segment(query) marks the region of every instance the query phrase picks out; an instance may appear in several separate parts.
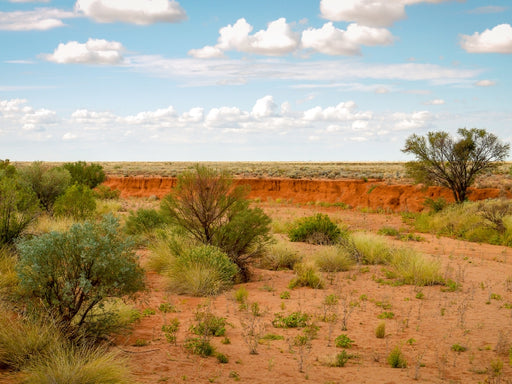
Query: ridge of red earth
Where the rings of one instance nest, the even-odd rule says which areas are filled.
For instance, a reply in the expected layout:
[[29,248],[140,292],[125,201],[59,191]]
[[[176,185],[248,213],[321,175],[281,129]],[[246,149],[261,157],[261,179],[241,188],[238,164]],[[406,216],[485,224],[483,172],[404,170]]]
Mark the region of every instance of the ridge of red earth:
[[[319,202],[332,204],[342,203],[355,207],[362,207],[395,211],[419,212],[425,209],[424,202],[427,198],[434,199],[443,198],[450,203],[454,201],[452,193],[449,189],[443,187],[416,185],[390,184],[386,181],[378,180],[355,180],[350,179],[340,180],[265,178],[241,178],[235,180],[235,184],[250,187],[249,198],[263,201],[279,199],[295,203],[315,203]],[[103,184],[111,188],[121,190],[121,198],[154,196],[161,198],[170,192],[178,180],[173,177],[151,177],[139,176],[123,177],[109,176]],[[469,188],[469,200],[475,201],[501,197],[512,198],[511,192],[495,188]]]

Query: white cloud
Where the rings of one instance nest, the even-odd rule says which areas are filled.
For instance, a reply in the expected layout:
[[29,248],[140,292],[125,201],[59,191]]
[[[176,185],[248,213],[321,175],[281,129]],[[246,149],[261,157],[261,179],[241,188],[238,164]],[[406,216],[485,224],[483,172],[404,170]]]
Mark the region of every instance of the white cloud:
[[395,121],[394,130],[404,131],[414,131],[423,128],[427,127],[430,122],[433,118],[433,115],[428,111],[419,111],[411,114],[403,113],[395,113],[391,116]]
[[166,0],[76,0],[75,9],[98,22],[104,23],[121,22],[145,25],[160,22],[174,23],[186,20],[187,16],[185,11],[178,2]]
[[451,0],[321,0],[320,7],[322,17],[329,20],[336,21],[352,21],[363,25],[375,27],[387,27],[400,20],[406,18],[405,6],[423,2],[432,3],[438,3]]
[[346,121],[371,119],[373,114],[369,111],[363,112],[356,112],[357,106],[352,100],[347,102],[342,102],[335,106],[324,108],[318,106],[305,111],[303,117],[307,121]]
[[11,126],[12,125],[20,128],[25,131],[44,131],[47,126],[57,123],[59,119],[56,112],[45,108],[35,109],[28,104],[27,100],[23,99],[12,99],[8,100],[0,100],[0,121],[7,126]]
[[0,30],[15,31],[25,31],[36,30],[43,31],[65,26],[63,19],[76,17],[75,13],[49,8],[41,8],[36,10],[28,11],[0,12]]
[[424,103],[427,105],[443,105],[445,104],[445,100],[441,99],[432,99],[434,100],[430,100]]
[[73,41],[63,44],[61,42],[52,54],[42,55],[45,60],[61,64],[66,64],[70,63],[77,64],[120,64],[123,60],[123,54],[124,49],[121,43],[113,41],[108,41],[100,39],[90,39],[84,44]]
[[496,82],[491,80],[480,80],[475,83],[476,86],[483,87],[488,87],[496,85]]
[[273,56],[280,56],[292,52],[297,49],[299,42],[299,37],[293,31],[284,17],[269,23],[266,30],[261,30],[252,35],[253,26],[248,23],[244,18],[240,18],[234,25],[229,25],[220,29],[219,32],[218,44],[214,46],[206,46],[200,49],[194,49],[189,51],[189,55],[198,58],[217,58],[223,56],[223,52],[230,51],[234,51]]
[[350,24],[345,31],[334,27],[332,22],[328,22],[320,29],[315,29],[311,28],[304,31],[302,35],[302,46],[329,55],[354,55],[359,54],[361,45],[371,46],[382,45],[390,45],[393,41],[393,36],[387,29],[381,28],[375,28],[354,24]]
[[276,112],[277,106],[274,102],[273,98],[270,94],[264,97],[257,100],[252,110],[251,115],[257,118],[273,116]]
[[492,30],[486,29],[483,33],[476,32],[472,35],[461,35],[461,39],[460,44],[463,49],[470,53],[512,53],[512,26],[509,24],[500,24],[491,29]]

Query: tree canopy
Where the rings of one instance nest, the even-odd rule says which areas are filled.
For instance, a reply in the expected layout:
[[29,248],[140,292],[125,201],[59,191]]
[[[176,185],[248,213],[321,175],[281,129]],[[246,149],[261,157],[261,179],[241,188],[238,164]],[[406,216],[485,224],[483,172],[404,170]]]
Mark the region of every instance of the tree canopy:
[[485,171],[492,171],[508,156],[510,145],[501,142],[498,137],[482,129],[474,128],[470,129],[462,128],[457,131],[460,138],[455,139],[446,132],[442,131],[436,132],[428,132],[426,136],[412,135],[406,140],[403,152],[413,154],[416,160],[406,164],[406,170],[409,176],[413,177],[418,182],[422,182],[429,185],[440,185],[451,189],[456,202],[464,202],[467,198],[467,190],[474,183],[476,176]]

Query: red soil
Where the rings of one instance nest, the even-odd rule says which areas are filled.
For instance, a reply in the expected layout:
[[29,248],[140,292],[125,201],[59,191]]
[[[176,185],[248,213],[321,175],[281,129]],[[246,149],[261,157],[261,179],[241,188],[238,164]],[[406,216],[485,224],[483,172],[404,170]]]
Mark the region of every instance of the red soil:
[[[450,189],[439,187],[425,187],[421,185],[395,185],[379,180],[370,180],[366,182],[362,180],[303,180],[275,178],[257,179],[253,178],[236,179],[237,184],[250,186],[249,198],[265,201],[269,199],[275,200],[280,199],[298,203],[318,202],[333,203],[344,203],[354,207],[367,207],[373,209],[382,209],[394,211],[420,211],[424,209],[423,203],[426,198],[436,199],[441,197],[449,201],[454,201]],[[131,197],[144,197],[155,196],[160,198],[169,193],[176,184],[176,179],[169,177],[108,177],[104,184],[114,189],[120,190],[122,198]],[[476,189],[472,188],[469,195],[470,200],[480,200],[504,196],[512,199],[512,193],[498,189]]]

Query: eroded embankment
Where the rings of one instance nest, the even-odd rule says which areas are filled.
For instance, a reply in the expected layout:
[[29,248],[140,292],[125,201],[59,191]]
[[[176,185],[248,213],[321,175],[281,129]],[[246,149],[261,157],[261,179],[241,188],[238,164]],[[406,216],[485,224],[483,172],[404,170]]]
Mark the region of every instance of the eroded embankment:
[[[378,180],[371,181],[355,180],[304,180],[272,178],[259,179],[245,178],[236,180],[237,184],[250,186],[250,199],[273,200],[281,199],[297,203],[319,202],[332,203],[343,203],[356,207],[367,207],[373,209],[387,209],[395,211],[420,211],[424,209],[423,203],[426,198],[436,199],[442,197],[448,201],[453,201],[451,191],[441,187],[423,187],[419,185],[394,185]],[[176,179],[169,177],[108,177],[104,184],[114,189],[120,190],[123,198],[135,196],[140,197],[156,196],[160,198],[169,193],[176,183]],[[470,200],[479,200],[504,196],[511,199],[512,194],[498,189],[470,189]]]

